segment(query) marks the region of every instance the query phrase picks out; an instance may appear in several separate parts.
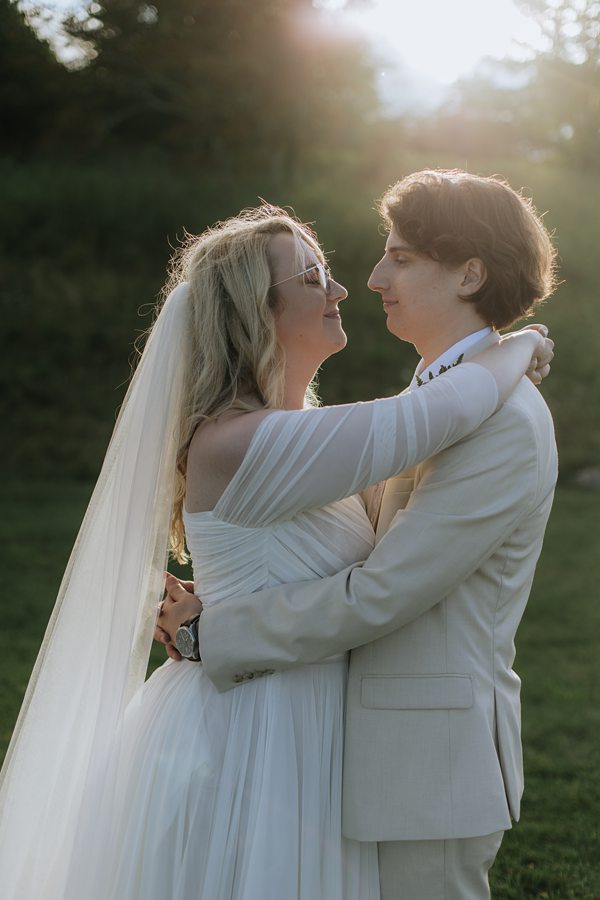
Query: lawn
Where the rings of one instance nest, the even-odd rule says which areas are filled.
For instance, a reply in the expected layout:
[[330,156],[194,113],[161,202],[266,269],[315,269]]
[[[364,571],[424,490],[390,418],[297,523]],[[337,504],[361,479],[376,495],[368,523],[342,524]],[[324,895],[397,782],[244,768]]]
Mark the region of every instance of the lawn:
[[[507,834],[492,876],[494,900],[525,900],[532,897],[547,900],[600,900],[600,554],[600,496],[562,487],[558,492],[531,600],[519,633],[516,668],[523,680],[523,717],[526,773],[526,787],[521,822]],[[4,577],[0,647],[0,752],[4,754],[33,662],[84,507],[91,492],[90,485],[41,483],[28,485],[17,482],[3,488],[0,530]],[[162,647],[153,652],[153,665],[162,659]]]

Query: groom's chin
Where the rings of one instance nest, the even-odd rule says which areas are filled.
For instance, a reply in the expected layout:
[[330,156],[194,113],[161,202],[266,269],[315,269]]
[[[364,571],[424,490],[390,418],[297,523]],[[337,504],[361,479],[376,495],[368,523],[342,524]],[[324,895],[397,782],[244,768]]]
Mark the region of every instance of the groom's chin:
[[407,340],[400,332],[399,328],[394,322],[388,314],[386,324],[387,329],[390,333],[396,337],[401,340]]

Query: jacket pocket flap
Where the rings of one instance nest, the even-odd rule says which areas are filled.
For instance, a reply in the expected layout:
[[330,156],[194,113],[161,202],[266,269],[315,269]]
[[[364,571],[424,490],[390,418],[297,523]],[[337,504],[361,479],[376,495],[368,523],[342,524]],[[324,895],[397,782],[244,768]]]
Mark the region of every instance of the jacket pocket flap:
[[423,676],[401,675],[362,675],[361,703],[364,707],[379,709],[436,709],[467,708],[473,705],[473,693],[471,675],[437,675]]

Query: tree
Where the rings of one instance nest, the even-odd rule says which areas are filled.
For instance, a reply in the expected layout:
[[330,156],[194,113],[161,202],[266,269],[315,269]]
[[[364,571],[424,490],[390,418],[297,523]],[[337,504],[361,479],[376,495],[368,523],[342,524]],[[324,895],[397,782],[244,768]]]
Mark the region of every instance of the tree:
[[540,50],[530,49],[529,58],[523,61],[508,60],[494,65],[488,62],[488,71],[464,83],[461,90],[461,107],[480,120],[502,126],[505,134],[518,148],[531,152],[559,155],[583,167],[597,168],[600,164],[600,0],[522,0],[522,8],[537,21],[545,44]]
[[80,16],[73,16],[64,24],[69,35],[85,48],[85,64],[77,76],[90,100],[90,143],[96,146],[153,144],[197,160],[198,164],[212,166],[263,165],[290,174],[302,159],[312,156],[316,149],[354,139],[362,124],[378,108],[373,75],[362,44],[321,33],[319,12],[309,0],[156,0],[150,5],[140,0],[94,0]]
[[0,112],[3,124],[0,146],[4,152],[23,154],[29,152],[47,141],[61,102],[61,92],[65,89],[66,74],[46,41],[38,37],[25,14],[14,0],[0,0]]
[[596,0],[528,0],[522,4],[525,10],[537,20],[547,45],[545,51],[534,56],[534,72],[528,91],[530,99],[530,116],[544,121],[548,140],[573,161],[589,166],[600,165],[600,2]]

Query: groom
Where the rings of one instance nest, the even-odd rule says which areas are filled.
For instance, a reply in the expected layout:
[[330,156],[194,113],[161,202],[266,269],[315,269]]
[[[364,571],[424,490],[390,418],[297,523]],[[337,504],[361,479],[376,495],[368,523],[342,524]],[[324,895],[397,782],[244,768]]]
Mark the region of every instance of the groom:
[[[557,472],[557,458],[551,417],[543,400],[530,381],[524,378],[508,402],[471,436],[385,484],[377,528],[377,545],[365,563],[325,579],[271,588],[249,597],[232,597],[204,610],[200,624],[200,650],[205,670],[219,690],[350,649],[343,787],[343,828],[347,838],[378,842],[382,900],[481,900],[489,896],[488,875],[506,829],[518,818],[523,779],[520,728],[519,678],[512,669],[515,634],[526,605],[552,501]],[[552,287],[554,253],[544,227],[529,204],[500,181],[456,172],[421,172],[389,188],[380,206],[389,230],[385,253],[369,278],[369,287],[381,295],[390,332],[415,345],[422,357],[414,382],[416,386],[499,340],[495,330],[522,318]],[[436,291],[441,270],[461,265],[465,274],[455,297]]]

